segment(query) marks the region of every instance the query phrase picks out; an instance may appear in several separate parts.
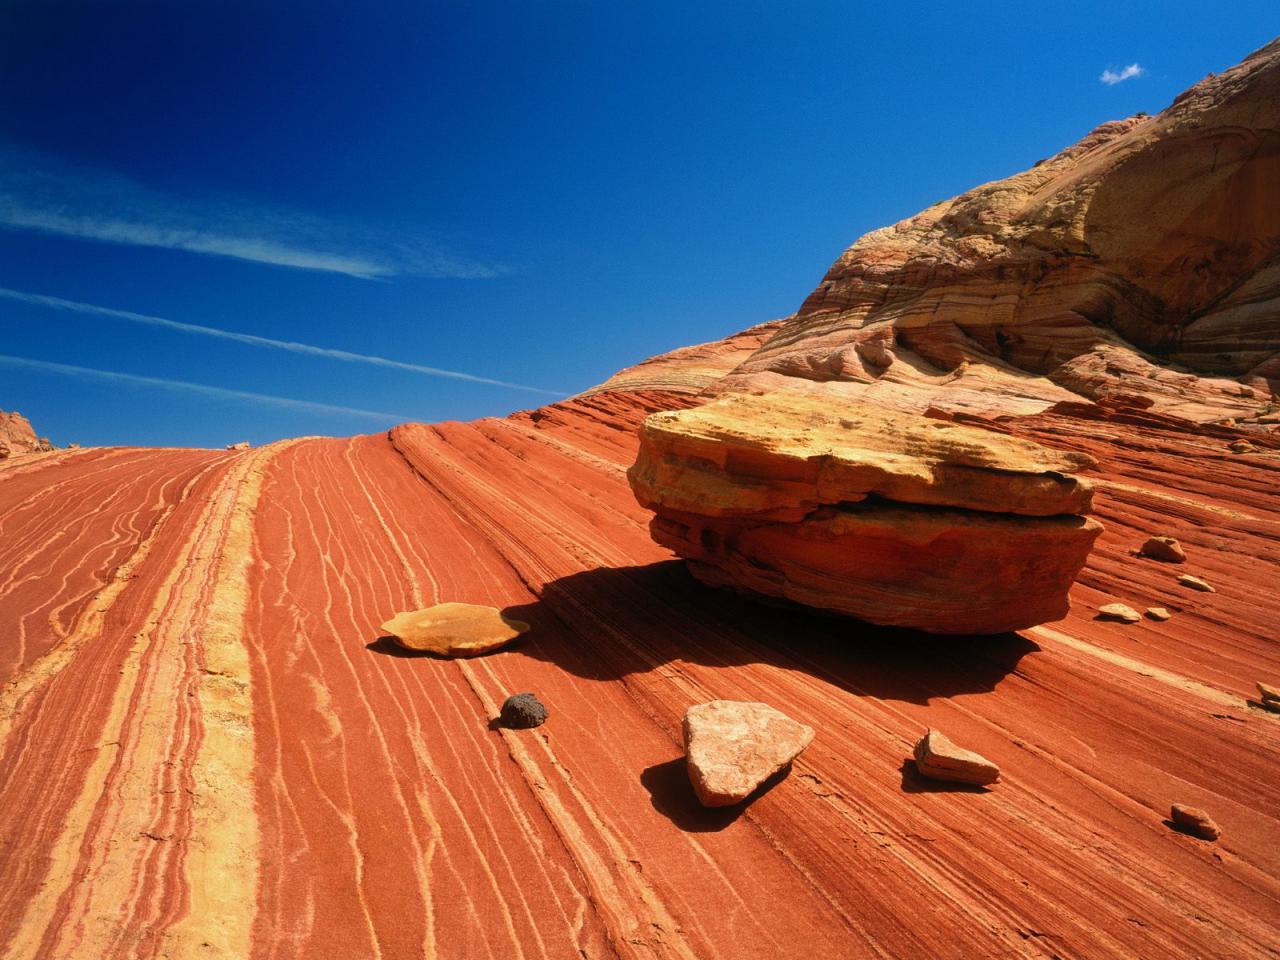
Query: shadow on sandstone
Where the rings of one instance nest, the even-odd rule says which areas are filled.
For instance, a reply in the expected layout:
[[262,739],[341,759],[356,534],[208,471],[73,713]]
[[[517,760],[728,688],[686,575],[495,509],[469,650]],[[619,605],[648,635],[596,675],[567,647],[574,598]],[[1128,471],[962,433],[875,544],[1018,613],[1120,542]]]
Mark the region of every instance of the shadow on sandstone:
[[680,757],[645,768],[639,780],[649,794],[653,807],[680,829],[687,832],[715,832],[725,829],[740,817],[754,802],[787,777],[791,769],[790,764],[769,777],[744,801],[728,807],[710,808],[703,806],[697,798],[690,781],[685,757]]
[[857,695],[923,704],[933,698],[991,691],[1026,656],[1040,647],[1017,633],[982,636],[938,636],[903,629],[887,628],[795,607],[770,604],[733,592],[706,587],[692,578],[681,561],[674,560],[641,566],[593,569],[564,577],[544,585],[539,602],[507,608],[503,614],[530,622],[533,628],[515,649],[586,678],[609,681],[647,672],[675,660],[722,667],[758,663],[809,673]]
[[410,650],[400,646],[392,636],[381,636],[365,645],[366,650],[395,658],[412,659],[421,659],[447,661],[453,658],[427,651]]

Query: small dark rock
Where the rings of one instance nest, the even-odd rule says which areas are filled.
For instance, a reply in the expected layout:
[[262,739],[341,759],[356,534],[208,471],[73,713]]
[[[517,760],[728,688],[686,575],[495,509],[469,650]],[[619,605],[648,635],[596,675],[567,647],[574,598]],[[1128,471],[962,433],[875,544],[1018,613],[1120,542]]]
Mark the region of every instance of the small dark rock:
[[520,693],[507,698],[502,707],[499,720],[501,726],[514,729],[526,729],[538,727],[547,720],[548,714],[546,707],[539,701],[533,693]]

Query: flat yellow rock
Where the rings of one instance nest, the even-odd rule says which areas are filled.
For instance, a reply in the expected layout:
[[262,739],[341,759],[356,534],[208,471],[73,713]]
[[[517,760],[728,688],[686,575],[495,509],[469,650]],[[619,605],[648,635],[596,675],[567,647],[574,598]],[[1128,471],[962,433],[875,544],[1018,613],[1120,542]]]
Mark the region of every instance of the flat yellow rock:
[[529,624],[505,617],[494,607],[455,602],[448,602],[415,611],[400,613],[381,625],[381,629],[394,638],[398,645],[406,649],[454,657],[471,656],[484,653],[502,646],[529,630]]

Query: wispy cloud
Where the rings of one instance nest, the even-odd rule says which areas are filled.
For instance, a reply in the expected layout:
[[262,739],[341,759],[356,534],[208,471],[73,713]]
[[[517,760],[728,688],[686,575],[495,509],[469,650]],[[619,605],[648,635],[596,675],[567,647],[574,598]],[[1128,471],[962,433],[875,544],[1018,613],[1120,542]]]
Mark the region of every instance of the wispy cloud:
[[1114,85],[1130,79],[1143,76],[1146,72],[1144,68],[1137,63],[1133,63],[1117,71],[1110,68],[1105,69],[1098,79],[1105,85]]
[[551,396],[564,397],[568,391],[555,391],[456,371],[293,341],[286,341],[256,335],[189,323],[117,309],[0,287],[0,298],[58,310],[109,318],[260,347],[348,362],[367,364],[430,376],[447,378]]
[[507,272],[502,265],[455,253],[436,238],[403,235],[226,198],[180,197],[102,170],[68,166],[50,158],[0,148],[0,227],[53,234],[106,243],[162,248],[238,259],[276,266],[343,274],[368,280],[403,275],[469,279],[491,278]]
[[385,423],[403,422],[414,418],[405,415],[315,402],[292,398],[230,389],[170,379],[149,377],[1,354],[0,365],[25,368],[80,378],[195,393],[216,398],[270,405],[303,412],[330,415],[336,414],[375,420]]

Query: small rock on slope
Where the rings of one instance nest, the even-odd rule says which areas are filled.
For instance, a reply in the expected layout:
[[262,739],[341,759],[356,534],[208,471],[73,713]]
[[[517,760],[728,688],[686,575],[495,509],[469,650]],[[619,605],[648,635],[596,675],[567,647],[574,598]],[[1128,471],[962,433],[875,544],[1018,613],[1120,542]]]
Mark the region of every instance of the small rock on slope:
[[1263,702],[1280,704],[1280,688],[1260,681],[1256,684]]
[[1178,582],[1183,585],[1202,592],[1216,592],[1215,588],[1201,578],[1189,574],[1185,574],[1178,577]]
[[1146,609],[1146,614],[1150,619],[1158,621],[1166,621],[1171,618],[1171,614],[1166,608],[1160,607],[1150,607]]
[[689,777],[700,802],[707,807],[729,806],[747,798],[767,779],[785,767],[808,746],[814,735],[814,730],[763,703],[716,700],[690,707],[684,718],[683,729]]
[[1111,603],[1099,607],[1098,612],[1099,616],[1104,619],[1115,620],[1127,623],[1135,623],[1141,621],[1141,616],[1130,606],[1120,603]]
[[405,649],[453,657],[470,656],[496,649],[527,631],[530,627],[527,623],[505,617],[495,607],[449,602],[410,612],[400,613],[381,625],[381,629],[391,636]]
[[997,782],[999,778],[999,770],[997,766],[977,753],[958,747],[939,731],[929,729],[915,746],[914,755],[917,768],[922,775],[934,779],[979,785],[986,785]]
[[1139,552],[1141,556],[1164,562],[1175,563],[1185,562],[1186,555],[1179,541],[1173,537],[1163,536],[1152,536],[1145,541]]
[[1171,808],[1171,818],[1174,824],[1182,830],[1202,839],[1213,841],[1219,838],[1221,834],[1220,827],[1201,809],[1180,804],[1173,804]]
[[507,698],[501,709],[499,721],[502,726],[513,729],[529,729],[537,727],[546,721],[549,712],[533,693],[527,692],[513,695]]

